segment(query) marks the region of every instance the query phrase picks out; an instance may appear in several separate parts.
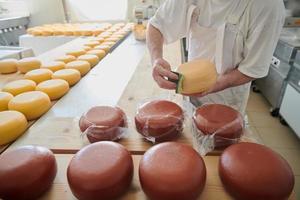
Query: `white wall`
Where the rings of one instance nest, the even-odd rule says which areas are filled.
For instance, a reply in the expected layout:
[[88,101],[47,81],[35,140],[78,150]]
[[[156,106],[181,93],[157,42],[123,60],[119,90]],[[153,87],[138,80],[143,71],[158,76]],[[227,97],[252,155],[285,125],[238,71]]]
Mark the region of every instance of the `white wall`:
[[30,14],[30,22],[29,26],[31,27],[49,23],[60,23],[64,22],[64,14],[63,9],[62,0],[25,0],[26,3],[28,7]]

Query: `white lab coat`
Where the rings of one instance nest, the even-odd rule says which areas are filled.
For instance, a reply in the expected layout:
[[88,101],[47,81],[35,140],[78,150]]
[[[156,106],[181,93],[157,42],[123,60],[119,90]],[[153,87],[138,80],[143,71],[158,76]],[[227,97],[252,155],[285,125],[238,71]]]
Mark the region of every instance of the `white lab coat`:
[[[153,26],[160,30],[164,38],[165,43],[169,43],[184,37],[188,37],[189,60],[202,58],[209,59],[216,64],[217,70],[219,74],[226,73],[236,67],[241,73],[254,78],[260,78],[267,75],[272,56],[279,38],[284,21],[284,6],[282,0],[179,0],[167,0],[158,10],[154,17],[149,21]],[[192,99],[193,102],[199,105],[203,103],[219,103],[231,106],[244,114],[249,94],[250,87],[250,83],[235,87],[229,88],[219,92],[208,95],[199,99]]]

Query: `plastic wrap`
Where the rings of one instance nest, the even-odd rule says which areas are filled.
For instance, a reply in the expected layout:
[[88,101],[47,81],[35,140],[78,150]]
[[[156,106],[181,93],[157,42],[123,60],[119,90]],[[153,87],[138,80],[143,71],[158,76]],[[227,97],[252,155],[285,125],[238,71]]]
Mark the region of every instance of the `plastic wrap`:
[[167,98],[153,98],[142,101],[138,106],[135,118],[135,123],[137,131],[146,139],[152,143],[168,141],[175,139],[181,135],[184,127],[185,114],[181,106],[180,106],[174,101],[170,100]]
[[82,133],[81,137],[85,140],[86,139],[91,143],[99,141],[115,141],[119,140],[127,135],[128,129],[126,114],[118,107],[102,106],[97,106],[92,108],[88,111],[82,115],[79,121],[79,126]]

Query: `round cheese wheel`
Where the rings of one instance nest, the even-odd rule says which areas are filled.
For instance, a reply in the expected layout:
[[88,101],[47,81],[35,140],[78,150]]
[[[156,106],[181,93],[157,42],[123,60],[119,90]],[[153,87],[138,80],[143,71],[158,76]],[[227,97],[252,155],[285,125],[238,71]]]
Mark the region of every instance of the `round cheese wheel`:
[[8,109],[8,105],[9,101],[13,98],[13,95],[7,92],[0,92],[0,111],[4,111]]
[[83,49],[86,51],[92,50],[93,49],[89,46],[83,46]]
[[66,64],[72,61],[75,61],[76,59],[76,57],[71,55],[64,55],[62,56],[61,56],[57,58],[56,57],[56,61],[60,61],[65,63]]
[[44,81],[51,79],[53,73],[52,72],[50,69],[36,69],[31,71],[30,71],[25,74],[24,78],[27,79],[31,80],[35,82],[37,84]]
[[[15,111],[3,111],[1,112],[0,113],[0,145],[4,145],[9,143],[13,141],[22,134],[23,134],[27,127],[27,121],[25,117],[22,113]],[[1,174],[0,176],[1,178]]]
[[81,79],[81,75],[79,71],[75,69],[61,69],[63,70],[59,70],[54,73],[53,72],[52,79],[62,79],[68,82],[69,86],[73,86],[74,85]]
[[17,60],[15,59],[3,59],[5,60],[0,60],[0,73],[5,74],[13,73],[17,72]]
[[66,36],[70,36],[74,35],[74,31],[72,30],[66,30],[62,33]]
[[147,151],[142,158],[139,165],[139,177],[142,188],[145,193],[150,199],[163,200],[193,200],[197,199],[204,189],[206,178],[206,169],[205,164],[201,156],[191,147],[180,143],[172,142],[166,142],[154,146]]
[[81,33],[82,36],[92,36],[93,35],[93,31],[91,30],[83,30]]
[[133,161],[129,152],[120,144],[112,142],[98,142],[87,146],[80,150],[72,159],[67,170],[67,176],[69,185],[74,196],[80,199],[114,199],[119,197],[127,191],[131,183],[133,175]]
[[294,175],[290,166],[281,156],[265,146],[253,143],[240,143],[228,147],[221,155],[219,163],[219,174],[225,188],[235,199],[252,200],[254,199],[259,200],[264,200],[266,199],[271,200],[288,199],[294,187]]
[[100,43],[104,42],[104,38],[99,36],[97,37],[96,38],[95,36],[94,41],[98,41]]
[[92,50],[91,50],[87,52],[87,56],[88,55],[92,54],[90,55],[96,55],[99,59],[100,60],[105,57],[106,54],[104,50],[96,49]]
[[82,76],[86,75],[89,71],[91,68],[91,66],[89,62],[81,60],[76,60],[78,61],[73,61],[69,63],[66,64],[66,69],[75,69],[79,71],[81,75]]
[[119,38],[111,36],[111,37],[105,39],[105,42],[113,42],[114,43],[118,41],[119,39]]
[[67,81],[60,79],[51,79],[53,80],[48,80],[40,83],[37,85],[36,90],[39,91],[46,93],[49,96],[50,100],[56,100],[60,98],[66,94],[69,90],[69,85]]
[[101,45],[105,45],[110,47],[115,46],[113,45],[117,42],[108,41],[103,42]]
[[161,142],[171,140],[175,138],[181,134],[183,127],[184,114],[180,106],[170,101],[162,100],[156,100],[146,103],[139,108],[137,113],[135,117],[135,124],[138,132],[144,136],[151,141],[155,139],[156,142]]
[[26,92],[18,95],[16,96],[12,99],[11,100],[8,105],[9,110],[14,110],[18,111],[22,113],[26,116],[27,120],[33,120],[38,118],[48,111],[49,110],[51,106],[51,102],[49,97],[48,96],[48,95],[43,92],[37,91],[29,91],[31,92]]
[[2,91],[11,93],[11,94],[15,96],[22,93],[30,91],[34,91],[36,87],[36,83],[34,81],[25,79],[21,79],[23,80],[18,80],[7,83],[2,89]]
[[126,120],[126,116],[124,112],[120,108],[116,107],[104,106],[97,106],[92,108],[80,118],[79,125],[82,132],[86,131],[87,128],[89,128],[86,134],[89,141],[92,143],[94,142],[107,140],[114,141],[120,139],[123,132],[121,127],[127,127]]
[[65,53],[68,55],[71,55],[77,57],[81,55],[83,55],[87,52],[83,49],[79,49],[81,48],[77,49],[71,50]]
[[215,147],[227,146],[233,143],[237,143],[237,140],[229,140],[232,139],[239,139],[243,131],[243,117],[239,112],[232,108],[228,106],[220,104],[206,104],[196,109],[193,118],[194,122],[196,126],[204,135],[208,135],[215,134],[216,139],[215,140]]
[[61,61],[50,61],[52,62],[43,63],[41,67],[42,68],[51,70],[53,72],[60,70],[65,68],[65,63]]
[[111,36],[113,38],[117,38],[119,40],[123,38],[125,36],[122,34],[116,33]]
[[44,147],[34,146],[23,146],[10,151],[5,151],[0,157],[0,198],[5,199],[27,200],[36,199],[46,192],[51,186],[56,175],[57,171],[57,166],[56,162],[55,157],[51,151]]
[[103,44],[97,46],[93,49],[98,50],[102,50],[106,53],[108,53],[109,52],[111,47],[108,45],[101,45]]
[[26,57],[28,58],[24,58],[18,61],[17,64],[18,69],[20,72],[25,74],[26,73],[29,71],[40,68],[41,64],[41,61],[38,59],[34,57]]
[[[98,64],[99,60],[98,56],[95,54],[88,54],[87,52],[87,54],[79,56],[77,59],[78,60],[88,61],[90,63],[91,67],[93,67]],[[94,51],[96,50],[91,50]]]
[[98,45],[99,45],[101,44],[97,41],[89,41],[87,42],[83,45],[88,46],[89,46],[93,48],[94,47]]

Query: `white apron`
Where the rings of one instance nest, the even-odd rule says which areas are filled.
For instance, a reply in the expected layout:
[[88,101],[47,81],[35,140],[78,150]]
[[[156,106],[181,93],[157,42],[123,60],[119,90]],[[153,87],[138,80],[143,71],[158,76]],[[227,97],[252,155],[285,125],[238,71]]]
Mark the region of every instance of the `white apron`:
[[[191,20],[188,48],[189,50],[189,56],[188,60],[203,59],[208,59],[215,63],[218,74],[223,74],[232,70],[238,66],[240,59],[234,58],[234,47],[239,44],[235,44],[239,33],[238,24],[248,5],[250,0],[240,0],[232,14],[227,17],[224,24],[217,28],[204,27],[199,25],[197,21],[199,14],[198,10],[195,6],[191,7],[194,11]],[[216,93],[209,94],[200,98],[191,98],[191,101],[194,105],[199,106],[206,103],[215,103],[224,104],[230,106],[244,114],[249,96],[250,87],[250,83],[248,83],[243,85],[226,89]],[[238,52],[239,55],[242,55],[242,52]],[[237,49],[243,49],[242,47]],[[240,45],[244,42],[242,41]]]

